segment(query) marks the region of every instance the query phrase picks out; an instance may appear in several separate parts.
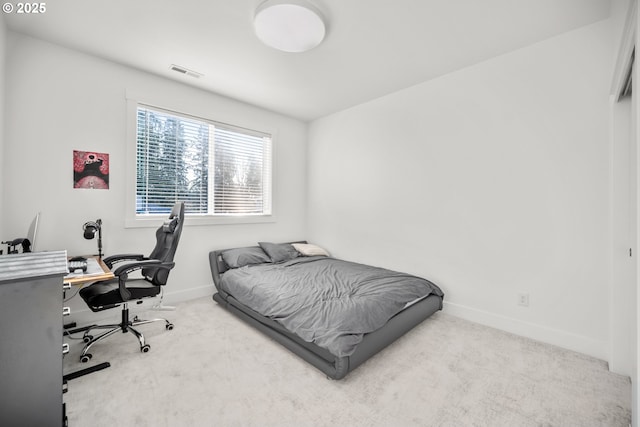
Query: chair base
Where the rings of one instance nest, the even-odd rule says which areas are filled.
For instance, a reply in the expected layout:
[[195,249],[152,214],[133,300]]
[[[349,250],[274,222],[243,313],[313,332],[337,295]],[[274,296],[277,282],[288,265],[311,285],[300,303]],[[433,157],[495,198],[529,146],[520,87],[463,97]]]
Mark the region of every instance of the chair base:
[[[105,339],[119,331],[123,333],[131,333],[136,336],[139,342],[141,352],[145,353],[150,350],[150,345],[145,343],[144,335],[133,327],[159,321],[164,321],[166,330],[172,330],[174,325],[166,319],[159,318],[148,320],[143,320],[135,316],[133,320],[129,320],[129,310],[127,304],[125,303],[122,310],[122,320],[120,324],[98,325],[94,325],[87,327],[83,336],[83,340],[85,345],[80,356],[80,362],[85,363],[92,359],[92,354],[88,351],[94,344]],[[106,329],[106,331],[95,337],[89,333],[95,329]]]

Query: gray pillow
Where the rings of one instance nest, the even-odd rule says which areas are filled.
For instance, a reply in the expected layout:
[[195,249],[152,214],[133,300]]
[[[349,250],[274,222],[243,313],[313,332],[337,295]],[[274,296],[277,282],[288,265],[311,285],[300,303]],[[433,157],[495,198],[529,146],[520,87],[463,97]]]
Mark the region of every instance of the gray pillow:
[[231,268],[238,268],[247,265],[266,263],[271,261],[268,255],[259,247],[247,247],[243,248],[230,249],[223,252],[222,257],[226,264]]
[[285,243],[279,244],[267,242],[259,242],[260,247],[263,249],[274,263],[286,261],[293,259],[299,256],[298,252],[291,244]]

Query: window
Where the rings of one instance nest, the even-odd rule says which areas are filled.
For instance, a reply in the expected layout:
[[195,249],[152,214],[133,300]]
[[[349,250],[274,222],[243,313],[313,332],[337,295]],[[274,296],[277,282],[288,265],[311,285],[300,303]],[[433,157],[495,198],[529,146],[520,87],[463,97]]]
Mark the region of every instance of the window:
[[271,214],[271,162],[272,140],[269,134],[211,121],[138,104],[136,118],[136,216],[143,216],[168,213],[175,202],[179,200],[185,201],[185,213],[195,216],[263,216]]

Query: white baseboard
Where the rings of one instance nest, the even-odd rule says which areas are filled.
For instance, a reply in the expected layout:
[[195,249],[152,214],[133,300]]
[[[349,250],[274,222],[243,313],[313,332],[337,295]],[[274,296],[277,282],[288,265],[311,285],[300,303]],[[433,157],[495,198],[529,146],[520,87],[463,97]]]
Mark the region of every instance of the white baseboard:
[[553,345],[588,355],[606,361],[608,357],[607,346],[607,342],[595,340],[591,338],[547,327],[492,313],[466,306],[445,301],[444,304],[443,312],[477,323]]
[[163,301],[170,304],[174,304],[195,299],[206,296],[212,297],[215,292],[216,292],[215,287],[212,283],[207,285],[174,292],[165,292]]

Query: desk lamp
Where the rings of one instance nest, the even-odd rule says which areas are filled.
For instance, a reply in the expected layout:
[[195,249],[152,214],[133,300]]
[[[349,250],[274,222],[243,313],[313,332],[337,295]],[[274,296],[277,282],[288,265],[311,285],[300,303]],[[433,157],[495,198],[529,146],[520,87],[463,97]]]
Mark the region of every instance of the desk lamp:
[[91,221],[87,222],[83,225],[84,234],[84,238],[89,240],[94,238],[97,231],[98,237],[98,256],[101,260],[103,254],[102,253],[102,234],[101,230],[102,224],[102,220],[98,218],[95,222]]

